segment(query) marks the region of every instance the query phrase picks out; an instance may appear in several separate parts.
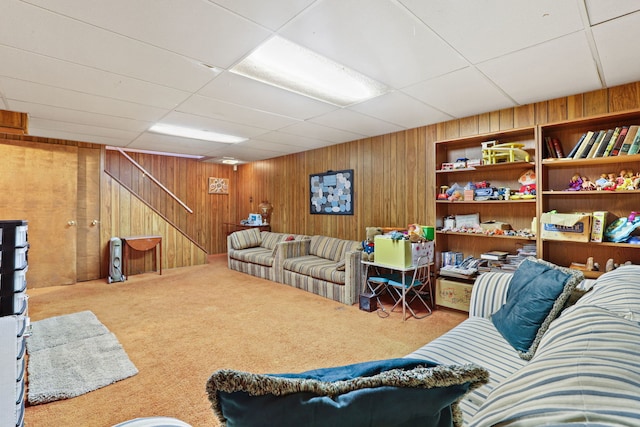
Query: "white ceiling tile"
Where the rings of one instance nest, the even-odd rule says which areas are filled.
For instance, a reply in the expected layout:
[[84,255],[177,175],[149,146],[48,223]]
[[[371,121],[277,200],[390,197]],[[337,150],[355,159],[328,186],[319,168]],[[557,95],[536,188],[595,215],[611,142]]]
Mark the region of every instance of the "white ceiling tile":
[[129,143],[129,139],[120,139],[113,137],[101,135],[81,133],[78,133],[64,129],[52,129],[45,126],[40,126],[38,120],[34,120],[34,122],[29,124],[29,135],[50,138],[66,140],[99,144],[117,146],[125,146]]
[[188,127],[203,130],[248,138],[254,137],[268,132],[268,130],[255,127],[244,124],[230,122],[222,120],[207,118],[207,117],[179,112],[171,112],[160,120],[161,123],[166,124]]
[[[219,67],[228,68],[249,52],[256,44],[265,40],[271,32],[213,3],[200,0],[135,0],[116,0],[93,2],[89,8],[84,0],[58,0],[53,4],[46,0],[26,0],[30,3],[44,7],[52,11],[142,42]],[[233,38],[232,34],[243,34]]]
[[396,3],[386,0],[368,0],[365,6],[361,0],[342,0],[340,1],[321,1],[306,10],[293,21],[285,26],[281,32],[283,36],[394,88],[400,88],[468,65],[460,56],[421,22]]
[[478,68],[519,104],[525,104],[572,94],[590,91],[601,88],[595,63],[593,59],[584,32],[580,32],[510,54],[478,65]]
[[406,128],[412,128],[434,123],[450,120],[452,117],[429,106],[401,92],[393,92],[363,103],[350,107],[351,109],[370,116],[385,120]]
[[338,109],[338,107],[255,81],[251,79],[227,72],[223,73],[197,93],[201,95],[244,106],[253,109],[272,113],[303,120]]
[[250,123],[256,127],[271,130],[276,130],[296,123],[300,120],[257,110],[202,96],[194,95],[178,107],[175,111],[238,123]]
[[101,128],[97,126],[51,120],[34,117],[29,119],[30,128],[32,124],[36,128],[53,130],[80,135],[87,135],[88,138],[95,136],[107,138],[114,138],[121,141],[130,141],[138,136],[138,132],[129,131],[110,128]]
[[372,117],[347,109],[339,109],[311,119],[309,121],[331,127],[366,136],[373,136],[391,133],[404,129],[397,125]]
[[602,22],[628,14],[633,12],[640,11],[640,2],[637,0],[585,0],[589,18],[591,25],[595,25]]
[[0,92],[9,100],[13,99],[29,103],[41,104],[73,110],[90,112],[94,113],[126,118],[133,118],[144,121],[155,121],[166,114],[166,110],[154,107],[87,94],[70,90],[53,87],[15,79],[0,77]]
[[272,30],[276,30],[315,1],[316,0],[299,0],[273,1],[235,0],[209,0],[245,17]]
[[473,64],[493,58],[583,29],[583,25],[577,1],[537,0],[538,1],[521,0],[471,1],[459,0],[399,0]]
[[260,136],[259,139],[260,140],[306,149],[313,149],[327,146],[332,144],[326,141],[314,138],[307,137],[279,132],[270,132]]
[[487,112],[515,106],[514,102],[510,99],[476,69],[471,66],[403,89],[405,93],[426,103],[454,117],[466,117],[482,111]]
[[203,154],[219,148],[223,148],[225,144],[213,142],[158,134],[147,132],[138,137],[135,141],[127,145],[127,148],[164,152],[167,153],[177,153],[195,155],[205,155]]
[[[0,16],[0,43],[9,46],[83,65],[183,90],[196,90],[214,77],[214,73],[196,61],[156,47],[51,12],[16,0],[3,0],[3,10]],[[121,19],[121,13],[114,15]]]
[[364,135],[357,134],[333,128],[310,122],[301,122],[281,129],[280,132],[303,136],[314,135],[314,138],[334,143],[338,143],[346,141],[359,139],[363,137]]
[[191,93],[143,81],[52,58],[47,56],[31,53],[0,45],[0,76],[2,76],[54,86],[79,92],[164,108],[173,108],[188,97]]
[[[602,64],[605,82],[609,86],[613,86],[635,81],[640,80],[640,56],[634,51],[635,41],[640,38],[640,11],[616,20],[603,23],[593,28],[592,31]],[[630,40],[630,44],[626,43],[620,43],[620,40]]]
[[73,110],[65,108],[55,107],[41,104],[27,103],[15,100],[11,100],[10,105],[10,109],[14,111],[28,111],[30,120],[35,118],[66,123],[73,123],[102,128],[106,128],[129,131],[137,134],[144,131],[154,123],[150,122],[140,121],[125,117],[117,117],[83,111]]

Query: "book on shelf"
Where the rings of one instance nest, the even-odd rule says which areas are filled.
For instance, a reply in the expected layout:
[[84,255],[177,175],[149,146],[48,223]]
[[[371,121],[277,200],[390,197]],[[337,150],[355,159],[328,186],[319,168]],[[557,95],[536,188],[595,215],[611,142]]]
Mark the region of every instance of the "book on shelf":
[[627,155],[630,148],[635,138],[637,133],[640,126],[636,125],[631,125],[623,142],[620,148],[618,155]]
[[557,157],[552,141],[552,137],[546,137],[544,138],[545,144],[545,158],[555,158]]
[[587,158],[589,153],[591,150],[596,141],[599,137],[602,131],[593,131],[592,134],[591,138],[585,143],[583,143],[584,147],[580,153],[576,158]]
[[599,144],[592,157],[596,158],[599,157],[603,157],[604,153],[606,150],[609,144],[609,142],[613,136],[615,129],[612,128],[607,130],[603,138]]
[[485,252],[480,255],[481,259],[492,260],[501,260],[506,259],[506,258],[509,253],[504,251],[492,250],[494,251],[491,251]]
[[567,154],[567,158],[574,158],[575,155],[577,151],[578,151],[587,135],[586,131],[585,133],[582,134],[582,135],[578,141],[570,151],[568,155]]
[[626,137],[629,127],[624,125],[621,129],[617,139],[609,154],[609,156],[617,156],[619,152],[623,142]]
[[632,155],[637,154],[640,152],[640,131],[638,131],[629,149],[628,154],[628,155]]
[[611,137],[608,142],[607,146],[601,157],[605,157],[609,156],[619,136],[622,129],[622,127],[616,127]]
[[599,131],[598,136],[591,147],[588,153],[587,154],[586,158],[592,158],[596,157],[596,152],[597,152],[608,131],[601,130],[603,131]]
[[576,147],[574,147],[573,154],[572,158],[577,159],[579,159],[586,146],[592,138],[594,136],[594,132],[592,131],[587,131],[581,138]]
[[565,156],[564,151],[559,139],[557,138],[552,138],[552,146],[554,150],[555,154],[555,157],[560,158],[564,158]]

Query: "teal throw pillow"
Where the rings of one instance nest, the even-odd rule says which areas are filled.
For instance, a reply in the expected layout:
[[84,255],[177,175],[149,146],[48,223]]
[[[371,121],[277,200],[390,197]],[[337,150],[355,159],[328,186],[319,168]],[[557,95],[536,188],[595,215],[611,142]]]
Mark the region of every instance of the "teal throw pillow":
[[215,371],[207,382],[207,392],[215,414],[222,425],[250,427],[257,426],[309,426],[404,426],[427,425],[437,427],[462,425],[462,415],[457,405],[458,400],[470,390],[488,382],[488,372],[483,368],[471,365],[461,366],[442,366],[423,360],[400,358],[316,370],[291,374],[256,374],[232,370]]
[[522,262],[511,278],[505,304],[497,312],[493,314],[491,319],[496,328],[518,353],[522,359],[528,360],[532,358],[540,340],[553,320],[559,315],[575,287],[584,279],[583,274],[576,270],[560,267],[548,262],[531,257]]

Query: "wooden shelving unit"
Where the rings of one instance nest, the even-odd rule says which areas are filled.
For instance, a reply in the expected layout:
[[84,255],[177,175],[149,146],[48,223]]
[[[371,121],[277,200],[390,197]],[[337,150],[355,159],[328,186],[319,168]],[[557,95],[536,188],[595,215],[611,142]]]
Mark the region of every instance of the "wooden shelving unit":
[[[469,182],[487,181],[494,187],[507,187],[516,192],[520,186],[517,180],[525,171],[536,168],[536,126],[518,129],[436,142],[434,165],[437,189],[445,185],[450,187],[455,183],[463,186]],[[536,214],[537,198],[532,199],[469,201],[434,200],[438,226],[442,226],[444,217],[477,213],[481,221],[498,221],[508,223],[515,230],[529,229]],[[447,251],[461,252],[465,255],[479,257],[481,253],[491,250],[499,250],[513,252],[524,244],[536,240],[525,236],[507,236],[445,231],[439,230],[436,234],[436,266],[441,266],[441,253]],[[442,163],[451,163],[461,158],[482,159],[482,143],[495,140],[499,143],[517,143],[524,144],[524,149],[529,155],[529,161],[521,161],[469,167],[462,169],[442,170]]]
[[[538,216],[553,209],[559,212],[584,212],[607,211],[607,225],[621,217],[626,217],[633,211],[640,211],[640,190],[606,191],[566,191],[572,176],[578,174],[594,181],[604,173],[613,173],[617,175],[622,170],[640,171],[640,155],[621,155],[617,156],[580,159],[540,159],[538,167],[538,187],[540,191],[538,206]],[[640,245],[606,242],[598,243],[590,242],[584,243],[538,239],[538,252],[540,257],[559,265],[568,265],[572,262],[585,262],[587,257],[593,257],[603,270],[608,259],[613,259],[616,264],[630,261],[636,264],[640,263]],[[540,126],[539,136],[541,145],[545,137],[557,138],[562,145],[565,153],[569,153],[585,132],[611,129],[620,126],[640,125],[640,110],[636,110],[544,125]]]

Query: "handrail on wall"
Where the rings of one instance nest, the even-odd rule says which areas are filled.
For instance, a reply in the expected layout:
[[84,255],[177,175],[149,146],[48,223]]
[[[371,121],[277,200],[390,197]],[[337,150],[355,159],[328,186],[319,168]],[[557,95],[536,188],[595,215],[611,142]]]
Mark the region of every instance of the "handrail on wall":
[[156,184],[182,206],[187,211],[190,213],[193,213],[193,210],[191,209],[161,183],[125,152],[125,151],[118,147],[111,147],[118,151],[128,160],[141,171],[146,176],[147,176]]

